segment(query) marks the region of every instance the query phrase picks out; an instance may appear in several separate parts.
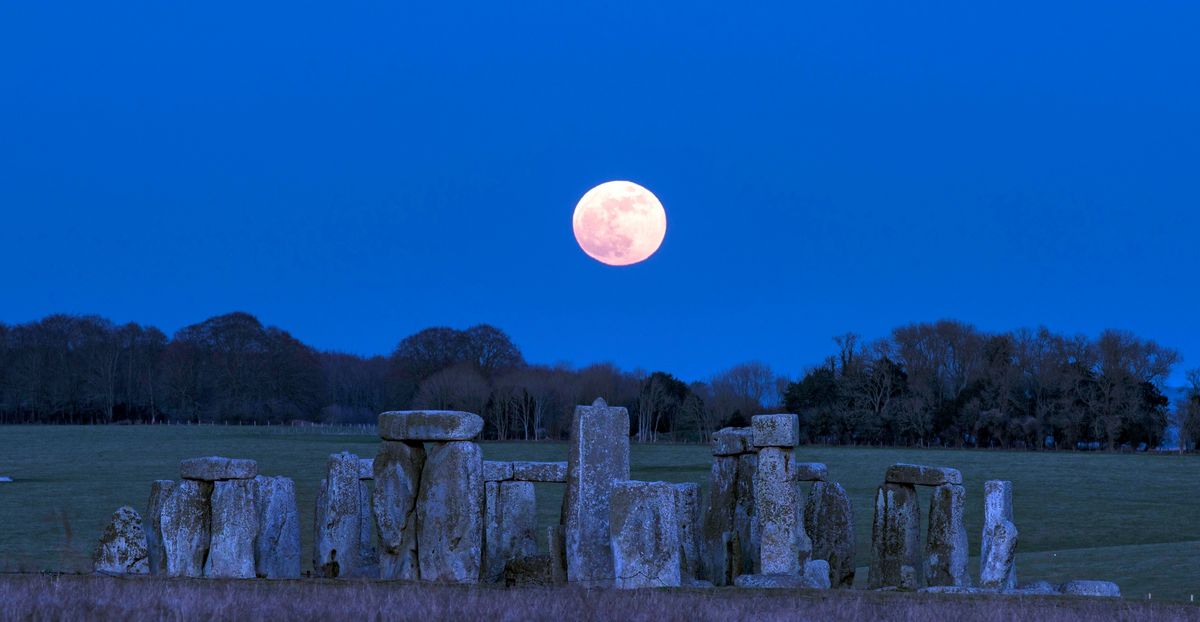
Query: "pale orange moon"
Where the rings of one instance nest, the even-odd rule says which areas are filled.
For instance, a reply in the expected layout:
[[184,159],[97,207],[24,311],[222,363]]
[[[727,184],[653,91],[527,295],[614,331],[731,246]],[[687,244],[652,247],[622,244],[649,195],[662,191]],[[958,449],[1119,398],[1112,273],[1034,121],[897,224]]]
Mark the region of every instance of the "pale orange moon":
[[592,188],[579,200],[573,215],[573,228],[575,237],[582,250],[591,257],[607,265],[622,266],[644,261],[658,250],[666,234],[666,215],[663,206],[656,196],[644,187],[630,181],[609,181]]

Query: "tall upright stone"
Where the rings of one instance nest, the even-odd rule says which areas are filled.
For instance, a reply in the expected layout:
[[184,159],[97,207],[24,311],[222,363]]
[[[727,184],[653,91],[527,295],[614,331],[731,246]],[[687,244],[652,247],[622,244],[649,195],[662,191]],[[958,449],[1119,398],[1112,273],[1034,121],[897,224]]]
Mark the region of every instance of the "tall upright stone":
[[621,480],[614,483],[610,498],[611,549],[614,561],[614,586],[620,589],[630,589],[654,587],[676,587],[681,585],[681,570],[678,520],[675,515],[676,491],[674,486],[666,482],[649,482]]
[[930,503],[928,529],[925,550],[924,578],[927,586],[939,586],[969,587],[971,583],[967,568],[968,554],[968,539],[964,524],[965,500],[965,487],[955,484],[944,484],[934,487]]
[[255,541],[259,528],[259,516],[255,501],[255,484],[253,479],[229,479],[215,482],[211,499],[212,527],[209,553],[204,566],[205,577],[222,578],[255,578]]
[[259,520],[259,529],[255,539],[255,573],[257,577],[272,579],[298,578],[301,573],[301,548],[300,527],[294,481],[286,477],[268,477],[259,475],[255,479],[255,499]]
[[562,523],[565,527],[565,549],[568,581],[590,585],[609,585],[614,577],[613,554],[610,541],[609,514],[613,481],[629,479],[629,417],[626,408],[608,406],[603,399],[598,399],[590,406],[578,406],[573,415],[568,450],[567,488],[563,500]]
[[834,588],[852,588],[856,569],[855,558],[856,550],[852,506],[848,495],[839,483],[819,481],[813,484],[809,494],[804,513],[805,530],[812,542],[812,558],[828,562],[830,585]]
[[151,574],[160,575],[166,575],[166,562],[163,550],[163,540],[160,528],[163,507],[175,484],[173,480],[157,480],[152,483],[143,525],[147,543],[148,563]]
[[537,551],[536,533],[536,498],[533,483],[524,481],[501,481],[485,483],[485,504],[483,574],[482,578],[486,583],[503,581],[506,564],[510,561],[535,555]]
[[700,529],[701,525],[700,490],[699,485],[694,483],[674,484],[675,494],[675,514],[678,524],[678,534],[680,553],[681,581],[686,585],[695,580],[704,578],[701,556]]
[[[379,564],[379,553],[375,546],[375,524],[372,507],[372,492],[370,487],[371,479],[361,478],[361,471],[358,485],[359,505],[359,510],[357,515],[359,522],[358,532],[359,536],[359,560],[358,567],[360,576],[378,577],[380,573]],[[363,461],[360,459],[360,469],[364,467]],[[368,467],[373,469],[373,465],[364,465]]]
[[164,569],[167,576],[201,577],[209,550],[211,535],[211,514],[210,501],[214,483],[195,480],[182,480],[174,486],[164,502],[160,518],[159,529],[163,542]]
[[361,565],[362,530],[359,472],[359,458],[347,452],[330,455],[327,465],[327,475],[318,494],[314,535],[314,568],[319,576],[330,578],[363,576],[364,570]]
[[753,478],[757,463],[751,428],[725,428],[713,434],[708,508],[705,513],[701,539],[704,561],[704,578],[718,586],[731,585],[737,576],[753,572],[753,543],[751,535],[754,511]]
[[732,560],[732,568],[744,573],[757,572],[759,567],[760,535],[754,483],[758,468],[758,453],[747,453],[738,456],[736,471],[736,493],[733,517],[733,548],[737,559]]
[[811,552],[811,542],[804,530],[801,505],[796,482],[794,446],[798,441],[798,417],[794,414],[774,414],[753,416],[754,443],[759,449],[754,480],[755,515],[758,527],[759,550],[758,573],[796,575],[803,573],[804,565]]
[[1012,482],[1003,480],[989,480],[984,484],[984,521],[981,546],[981,587],[1006,590],[1016,589],[1017,584],[1015,561],[1015,555],[1018,538],[1018,533],[1013,521],[1012,490]]
[[877,491],[872,532],[872,555],[869,571],[869,587],[873,589],[892,587],[911,590],[921,587],[922,560],[919,545],[919,535],[920,521],[916,488],[911,484],[885,483]]
[[417,504],[417,544],[420,578],[425,581],[449,583],[476,583],[480,580],[483,549],[484,488],[482,476],[482,454],[477,443],[467,441],[431,442],[421,476]]
[[124,506],[115,512],[101,537],[93,556],[93,570],[98,573],[115,575],[138,574],[148,574],[150,570],[148,559],[146,536],[143,529],[141,516],[132,507]]
[[380,577],[386,579],[416,580],[420,578],[417,554],[417,516],[416,505],[421,474],[425,459],[425,451],[422,443],[384,440],[374,461],[373,469],[374,479],[373,503],[374,515],[380,541]]

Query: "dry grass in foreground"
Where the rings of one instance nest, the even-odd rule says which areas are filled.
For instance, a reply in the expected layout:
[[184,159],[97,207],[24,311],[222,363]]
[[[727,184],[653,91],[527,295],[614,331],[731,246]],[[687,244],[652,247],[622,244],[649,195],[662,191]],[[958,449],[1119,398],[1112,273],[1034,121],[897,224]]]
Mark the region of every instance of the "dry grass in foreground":
[[477,588],[362,581],[228,581],[193,579],[121,578],[74,575],[0,575],[0,619],[11,620],[466,620],[471,622],[596,620],[713,621],[758,620],[971,620],[994,621],[1025,620],[1055,621],[1111,619],[1116,620],[1200,620],[1200,606],[1111,599],[1025,598],[887,593],[852,591],[814,592],[750,591],[737,589],[636,591],[562,589],[519,589]]

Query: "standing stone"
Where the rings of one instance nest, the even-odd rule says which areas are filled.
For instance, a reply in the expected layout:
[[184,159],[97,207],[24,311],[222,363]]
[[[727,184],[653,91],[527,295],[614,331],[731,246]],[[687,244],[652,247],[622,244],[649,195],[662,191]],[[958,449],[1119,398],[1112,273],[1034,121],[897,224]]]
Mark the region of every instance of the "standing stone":
[[925,550],[924,576],[927,586],[939,586],[969,587],[971,583],[967,569],[968,553],[968,540],[963,520],[965,508],[965,489],[962,485],[944,484],[934,488],[930,503],[928,529]]
[[676,587],[681,585],[678,521],[675,515],[676,499],[675,487],[667,482],[649,482],[623,480],[613,483],[610,509],[611,545],[614,563],[615,588],[630,589],[653,587]]
[[163,504],[159,527],[162,539],[166,576],[201,577],[209,550],[211,533],[211,517],[210,500],[213,490],[213,483],[204,481],[182,480],[175,485]]
[[920,574],[922,567],[919,544],[919,519],[916,489],[912,484],[885,483],[879,487],[875,502],[875,511],[872,532],[872,557],[869,569],[869,588],[874,589],[885,587],[897,587],[914,591],[920,587]]
[[703,570],[700,555],[700,489],[698,484],[692,483],[674,484],[675,494],[675,514],[678,525],[678,536],[680,548],[681,580],[687,586],[691,581],[702,578]]
[[482,476],[482,456],[479,446],[473,442],[455,441],[431,444],[421,476],[417,505],[417,545],[420,578],[425,581],[456,583],[478,583],[481,573],[484,503],[484,488]]
[[384,579],[416,580],[420,578],[417,555],[417,517],[416,504],[421,473],[425,460],[423,444],[384,440],[374,463],[374,514],[380,541],[380,576]]
[[152,574],[161,575],[166,575],[166,563],[163,551],[163,540],[160,530],[160,526],[163,507],[175,484],[172,480],[158,480],[151,483],[151,491],[147,506],[147,510],[143,524],[146,537],[149,567]]
[[330,578],[361,576],[361,507],[358,457],[347,452],[330,455],[327,465],[327,477],[323,481],[318,496],[314,534],[314,568],[319,576]]
[[93,555],[93,572],[107,574],[148,574],[150,570],[146,536],[143,530],[141,516],[131,507],[125,506],[118,509],[113,515],[103,534]]
[[[707,578],[717,586],[730,585],[736,576],[748,572],[740,566],[740,547],[735,547],[734,526],[734,511],[737,500],[737,472],[738,460],[737,456],[714,456],[711,467],[709,492],[709,507],[705,519],[703,538],[706,551]],[[714,449],[719,438],[714,434]]]
[[359,576],[378,577],[380,573],[379,566],[379,555],[375,545],[375,532],[372,505],[372,495],[369,479],[360,478],[358,487],[359,501],[359,511],[357,515],[359,522],[359,562],[357,566]]
[[258,513],[255,502],[255,480],[231,479],[215,482],[211,500],[212,517],[210,551],[204,567],[204,576],[216,578],[255,578],[255,540],[259,530]]
[[487,482],[485,486],[485,525],[483,571],[482,579],[486,582],[497,582],[504,579],[506,564],[510,561],[535,555],[537,551],[536,534],[536,499],[533,483],[521,481]]
[[598,399],[590,406],[578,406],[574,412],[568,449],[568,480],[563,502],[562,523],[565,527],[565,548],[569,581],[595,585],[609,585],[614,577],[613,554],[610,543],[609,506],[614,481],[629,479],[629,418],[627,410],[621,407],[608,407],[603,399]]
[[547,527],[547,548],[551,561],[552,578],[555,584],[565,584],[567,580],[567,570],[565,546],[565,527],[561,525],[552,525]]
[[272,579],[298,578],[301,572],[301,552],[300,529],[294,482],[290,478],[257,476],[255,480],[255,502],[258,510],[259,528],[255,541],[255,573],[257,577]]
[[792,468],[794,457],[792,448],[774,447],[763,447],[759,450],[757,471],[754,480],[754,493],[759,542],[759,574],[800,574],[811,551],[811,543],[804,531],[797,489]]
[[[1017,588],[1017,579],[1015,565],[1015,552],[1017,540],[1017,531],[1013,522],[1012,491],[1012,481],[990,480],[984,484],[984,522],[981,547],[981,586],[995,589],[1010,590]],[[996,535],[1001,533],[1002,539],[998,541]],[[986,577],[983,576],[985,570],[990,574]],[[993,564],[999,564],[998,566],[988,567]],[[1006,521],[1009,525],[1001,526]]]
[[741,568],[740,573],[756,572],[759,568],[760,534],[754,483],[758,467],[758,456],[755,452],[739,455],[736,476],[736,497],[734,509],[732,540],[737,550],[733,568]]
[[814,560],[825,560],[828,564],[830,585],[835,588],[852,588],[855,572],[855,541],[852,506],[848,495],[839,483],[818,481],[812,485],[805,508],[804,515],[805,530],[812,542],[812,556]]

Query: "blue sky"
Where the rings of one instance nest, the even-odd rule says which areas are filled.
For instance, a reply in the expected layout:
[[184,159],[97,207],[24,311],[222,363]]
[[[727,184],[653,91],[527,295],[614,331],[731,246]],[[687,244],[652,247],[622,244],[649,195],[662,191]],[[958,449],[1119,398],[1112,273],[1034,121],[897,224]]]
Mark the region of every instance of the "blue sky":
[[[246,310],[318,347],[368,354],[389,352],[399,339],[425,326],[493,323],[507,330],[534,362],[607,362],[701,379],[734,363],[758,358],[791,375],[831,353],[831,336],[851,330],[873,339],[902,323],[953,317],[992,331],[1041,324],[1068,334],[1120,327],[1182,350],[1186,367],[1200,366],[1200,243],[1200,5],[1191,2],[801,3],[360,3],[7,3],[0,9],[0,321],[21,323],[54,312],[92,313],[174,329],[231,310]],[[631,179],[655,191],[668,210],[668,235],[658,255],[632,268],[606,268],[580,252],[571,233],[571,210],[587,188],[610,179]]]

